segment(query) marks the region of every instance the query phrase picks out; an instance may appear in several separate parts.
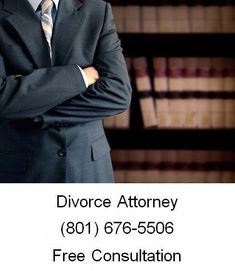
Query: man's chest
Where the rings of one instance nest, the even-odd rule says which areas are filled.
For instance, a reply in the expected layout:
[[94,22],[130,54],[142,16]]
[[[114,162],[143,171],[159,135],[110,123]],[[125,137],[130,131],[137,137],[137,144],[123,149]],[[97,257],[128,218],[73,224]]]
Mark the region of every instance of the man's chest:
[[59,66],[71,64],[76,64],[82,67],[90,66],[93,62],[102,26],[102,22],[99,24],[94,24],[89,16],[81,10],[80,11],[65,18],[63,16],[57,17],[53,27],[53,33],[51,42],[52,50],[52,60],[50,57],[47,42],[41,24],[36,15],[32,16],[32,14],[23,17],[22,14],[13,14],[9,16],[1,16],[1,10],[0,13],[0,52],[3,57],[8,75],[9,74],[27,74],[36,69],[51,66]]

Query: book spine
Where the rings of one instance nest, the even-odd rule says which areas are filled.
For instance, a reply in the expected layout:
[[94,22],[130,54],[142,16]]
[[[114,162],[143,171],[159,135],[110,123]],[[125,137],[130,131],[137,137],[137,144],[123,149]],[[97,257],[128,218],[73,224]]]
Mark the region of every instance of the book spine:
[[168,128],[170,127],[169,110],[169,101],[167,96],[168,92],[168,77],[167,70],[168,68],[167,63],[167,58],[158,57],[153,59],[154,75],[154,82],[155,102],[156,112],[158,123],[158,127],[161,128]]
[[221,7],[222,27],[222,32],[227,33],[234,33],[235,31],[235,7],[229,4]]
[[158,25],[157,14],[157,8],[154,6],[142,6],[141,9],[142,28],[142,32],[145,33],[157,33],[159,29]]
[[163,182],[162,176],[161,165],[160,167],[162,160],[162,151],[160,150],[145,150],[146,163],[145,168],[145,175],[144,177],[147,183],[159,183]]
[[215,151],[209,151],[207,152],[208,158],[207,166],[209,167],[209,170],[207,171],[206,182],[211,183],[216,183],[221,182],[222,175],[221,164],[223,160],[223,158],[221,155],[221,151],[217,151],[217,150]]
[[139,33],[141,32],[141,28],[140,24],[141,20],[140,13],[140,6],[129,5],[131,6],[126,6],[124,12],[124,32],[131,33]]
[[223,151],[221,155],[221,156],[223,159],[222,167],[221,178],[221,182],[225,183],[229,183],[233,182],[233,175],[235,171],[235,153],[231,151]]
[[235,90],[235,59],[233,58],[225,58],[224,61],[224,82],[223,89],[227,92],[234,92]]
[[196,94],[198,77],[197,72],[197,58],[192,58],[194,57],[188,58],[184,58],[184,73],[183,88],[185,92],[185,97],[184,101],[185,109],[185,117],[184,128],[196,128],[197,126],[197,99]]
[[145,154],[145,150],[129,150],[127,156],[127,164],[128,170],[126,176],[128,184],[129,183],[140,183],[145,182],[145,161],[146,159]]
[[197,103],[197,122],[198,128],[203,129],[212,127],[211,126],[211,100],[208,95],[210,83],[210,75],[211,77],[210,68],[210,58],[198,58],[198,75],[199,79],[197,80],[198,84],[197,88],[199,93]]
[[206,181],[207,177],[208,170],[207,165],[208,160],[207,157],[207,151],[201,150],[194,150],[192,153],[191,163],[190,168],[192,175],[191,173],[191,178],[192,182],[197,183],[201,183]]
[[198,4],[196,5],[190,6],[189,10],[190,24],[190,28],[192,33],[203,33],[205,30],[205,20],[206,22],[205,15],[205,8],[202,4]]
[[235,128],[235,101],[234,96],[235,96],[233,92],[233,98],[229,99],[229,98],[225,100],[225,124],[226,128],[233,129],[231,128]]
[[225,126],[225,103],[223,87],[224,83],[223,81],[224,73],[224,63],[223,58],[212,58],[211,61],[211,76],[210,83],[209,87],[211,91],[211,108],[212,112],[211,121],[211,127],[214,128],[224,128]]
[[235,59],[231,58],[225,58],[224,61],[225,70],[224,73],[224,84],[223,89],[224,89],[228,96],[225,100],[224,102],[225,114],[225,128],[235,128],[235,98],[234,100],[235,94]]
[[174,25],[175,33],[188,33],[190,32],[189,11],[189,6],[188,6],[184,4],[181,4],[177,6],[174,6]]
[[170,58],[169,61],[169,95],[169,109],[170,127],[175,128],[182,128],[184,127],[185,119],[185,108],[184,99],[182,99],[183,89],[184,64],[183,59],[184,58]]
[[163,151],[162,152],[162,162],[161,164],[162,172],[161,174],[163,182],[170,183],[178,182],[179,181],[178,176],[178,172],[177,168],[178,158],[177,150],[165,150]]
[[118,33],[123,33],[125,31],[124,24],[124,11],[125,7],[123,6],[113,6],[112,9],[114,18],[115,26],[116,24],[116,29]]
[[157,125],[157,121],[155,109],[151,83],[150,76],[148,70],[147,62],[146,58],[143,57],[133,58],[133,64],[135,75],[136,86],[139,96],[140,104],[142,115],[144,126],[146,128],[152,127]]
[[159,6],[157,9],[158,16],[159,20],[159,32],[162,33],[173,33],[175,32],[174,17],[174,7],[170,5],[162,5],[164,6]]
[[193,173],[194,173],[191,168],[191,166],[193,162],[193,151],[191,150],[178,150],[177,153],[177,178],[178,182],[187,183],[189,182],[193,182]]
[[127,180],[127,155],[128,151],[126,150],[112,150],[111,154],[113,166],[114,172],[114,176],[115,182],[120,183],[125,183]]
[[221,24],[222,18],[222,12],[221,7],[220,7],[217,5],[209,5],[205,6],[205,29],[204,31],[208,33],[217,33],[222,32],[222,22]]

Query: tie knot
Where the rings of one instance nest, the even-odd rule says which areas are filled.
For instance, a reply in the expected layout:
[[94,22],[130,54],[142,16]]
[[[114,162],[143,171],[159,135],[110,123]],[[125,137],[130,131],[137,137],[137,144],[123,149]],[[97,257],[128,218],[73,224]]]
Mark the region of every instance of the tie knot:
[[42,14],[46,13],[50,13],[53,7],[54,2],[52,1],[54,0],[42,0],[41,5],[41,10]]

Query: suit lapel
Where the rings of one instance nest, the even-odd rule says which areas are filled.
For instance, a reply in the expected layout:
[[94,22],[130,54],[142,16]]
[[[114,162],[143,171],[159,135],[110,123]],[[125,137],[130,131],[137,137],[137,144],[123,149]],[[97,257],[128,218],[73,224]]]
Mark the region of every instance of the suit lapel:
[[81,9],[82,3],[80,0],[60,0],[59,8],[56,20],[54,27],[52,42],[53,65],[60,65],[65,64],[71,50],[72,45],[79,28],[85,19],[85,15]]
[[5,0],[4,9],[12,13],[6,20],[10,23],[17,32],[24,43],[35,64],[39,68],[49,66],[51,65],[51,62],[48,49],[47,44],[41,25],[40,21],[35,14],[31,6],[27,0]]

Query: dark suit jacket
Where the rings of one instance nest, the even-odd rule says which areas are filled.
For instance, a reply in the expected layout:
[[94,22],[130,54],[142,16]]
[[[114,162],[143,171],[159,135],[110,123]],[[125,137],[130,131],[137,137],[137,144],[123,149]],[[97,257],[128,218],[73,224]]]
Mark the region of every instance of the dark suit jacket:
[[[119,39],[116,33],[110,5],[102,0],[60,0],[59,8],[54,28],[52,43],[53,58],[51,63],[45,37],[39,20],[27,0],[0,0],[0,166],[0,182],[109,182],[113,180],[112,166],[109,153],[110,149],[104,133],[102,122],[104,117],[120,113],[128,108],[130,101],[131,89]],[[95,66],[100,74],[100,79],[87,89],[77,65],[81,67]]]

